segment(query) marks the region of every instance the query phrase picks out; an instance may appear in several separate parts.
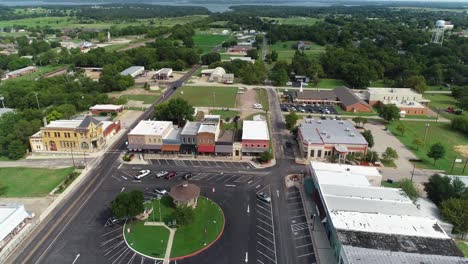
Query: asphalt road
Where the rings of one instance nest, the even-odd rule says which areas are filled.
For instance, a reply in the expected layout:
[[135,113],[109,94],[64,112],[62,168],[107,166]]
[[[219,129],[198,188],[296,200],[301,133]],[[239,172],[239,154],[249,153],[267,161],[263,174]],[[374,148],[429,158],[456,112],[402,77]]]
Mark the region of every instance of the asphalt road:
[[[311,251],[310,238],[303,227],[304,216],[300,212],[296,195],[285,188],[284,176],[291,173],[299,173],[305,166],[295,165],[292,151],[284,146],[286,141],[292,140],[284,126],[283,118],[274,90],[269,88],[272,143],[275,150],[276,167],[261,170],[252,168],[248,163],[181,161],[163,159],[150,161],[149,165],[122,165],[119,161],[119,150],[125,149],[125,137],[111,146],[111,150],[95,161],[96,165],[92,172],[76,190],[56,208],[14,253],[7,263],[130,263],[159,263],[134,253],[122,241],[122,226],[104,226],[111,214],[107,204],[121,191],[136,189],[144,191],[147,199],[151,198],[151,190],[155,187],[168,188],[182,179],[164,180],[149,176],[140,181],[135,181],[132,177],[140,169],[176,171],[190,171],[195,174],[191,181],[199,185],[203,195],[213,200],[220,205],[226,217],[226,225],[224,235],[211,248],[194,257],[178,261],[176,263],[257,263],[262,264],[314,263],[315,259]],[[255,196],[260,192],[268,194],[273,198],[271,204],[259,201]],[[175,90],[169,89],[167,94],[156,103],[170,97]],[[146,118],[152,114],[150,108],[141,119]],[[180,86],[186,80],[181,80],[174,86]]]

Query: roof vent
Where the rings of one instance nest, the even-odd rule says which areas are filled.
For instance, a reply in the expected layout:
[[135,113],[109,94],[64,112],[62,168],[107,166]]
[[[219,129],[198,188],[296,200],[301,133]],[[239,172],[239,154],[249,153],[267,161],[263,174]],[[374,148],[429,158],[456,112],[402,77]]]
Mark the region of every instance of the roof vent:
[[350,131],[350,128],[346,127],[345,130],[346,131]]
[[327,135],[326,134],[328,133],[324,130],[322,130],[321,134]]
[[355,134],[353,133],[350,134],[351,137],[355,137]]
[[317,123],[320,124],[322,123],[321,120],[318,120]]
[[346,168],[346,171],[350,171],[350,168]]
[[187,187],[188,186],[188,182],[186,181],[182,183],[182,187]]
[[343,124],[345,123],[341,120],[340,119],[339,124]]

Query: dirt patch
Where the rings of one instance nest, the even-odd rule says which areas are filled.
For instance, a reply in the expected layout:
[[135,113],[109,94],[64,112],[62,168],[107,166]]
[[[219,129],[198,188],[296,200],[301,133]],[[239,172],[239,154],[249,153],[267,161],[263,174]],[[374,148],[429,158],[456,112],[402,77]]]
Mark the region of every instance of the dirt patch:
[[145,89],[141,88],[134,88],[130,89],[116,93],[114,92],[107,95],[111,98],[117,98],[123,95],[153,95],[156,93],[153,91],[149,91]]
[[53,196],[47,196],[45,197],[13,197],[3,198],[5,197],[0,198],[0,203],[17,203],[24,204],[25,207],[27,211],[31,211],[35,213],[36,217],[40,216],[54,200],[56,198]]
[[261,113],[262,111],[257,109],[253,109],[253,104],[258,103],[257,100],[257,95],[256,90],[255,90],[251,88],[244,88],[244,90],[240,89],[239,87],[239,91],[244,91],[245,92],[241,94],[237,94],[237,103],[236,101],[237,108],[241,110],[240,113],[240,118],[243,119],[255,113]]
[[464,157],[464,158],[468,158],[468,145],[456,145],[458,146],[454,146],[454,150]]

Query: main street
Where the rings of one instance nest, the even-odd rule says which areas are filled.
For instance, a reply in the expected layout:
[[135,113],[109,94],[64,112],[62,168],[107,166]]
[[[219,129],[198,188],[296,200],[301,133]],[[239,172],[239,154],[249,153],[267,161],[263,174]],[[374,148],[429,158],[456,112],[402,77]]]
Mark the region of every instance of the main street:
[[[286,189],[284,179],[287,174],[300,172],[305,167],[294,164],[293,151],[283,147],[291,138],[284,125],[283,118],[274,89],[268,89],[270,108],[270,122],[273,147],[275,151],[276,166],[265,169],[255,169],[247,163],[180,161],[163,159],[150,161],[148,165],[122,165],[119,160],[120,152],[125,149],[125,137],[121,138],[102,156],[88,166],[94,166],[80,185],[54,209],[16,250],[6,263],[153,263],[154,261],[134,253],[123,243],[121,226],[103,227],[111,215],[108,206],[111,200],[122,191],[136,189],[144,191],[147,199],[151,199],[151,190],[155,187],[168,188],[181,180],[166,180],[149,177],[139,182],[132,180],[138,169],[163,170],[182,172],[187,171],[194,173],[192,181],[201,187],[202,194],[218,203],[224,211],[226,218],[226,227],[223,236],[208,250],[194,257],[178,261],[178,263],[238,263],[242,262],[271,264],[284,263],[315,263],[315,258],[312,249],[307,242],[311,238],[302,224],[291,218],[302,219],[303,215],[292,215],[291,204],[302,206],[301,200],[297,203],[295,191]],[[154,105],[161,103],[170,97],[174,92],[198,67],[194,67],[183,79],[172,85]],[[260,192],[269,193],[272,198],[271,204],[263,204],[254,197]],[[141,119],[151,118],[153,106],[142,115]],[[304,244],[297,245],[298,238],[305,240]],[[300,212],[301,208],[294,208],[293,211]],[[108,234],[117,234],[111,238]],[[138,120],[129,127],[134,127]]]

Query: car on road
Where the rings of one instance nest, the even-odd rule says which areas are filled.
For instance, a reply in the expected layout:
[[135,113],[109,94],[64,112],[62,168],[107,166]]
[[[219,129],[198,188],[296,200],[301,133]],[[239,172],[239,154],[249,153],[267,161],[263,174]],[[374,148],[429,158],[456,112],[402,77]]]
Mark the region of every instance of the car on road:
[[189,173],[184,174],[182,178],[185,180],[188,180],[193,177],[193,174],[191,172],[187,172]]
[[144,177],[150,174],[150,170],[140,170],[136,176],[134,177],[136,180],[140,180]]
[[256,109],[262,109],[262,105],[258,103],[254,103],[256,104],[253,104],[253,108]]
[[177,173],[175,172],[169,172],[165,177],[165,179],[171,179],[175,177]]
[[268,195],[262,192],[261,192],[256,195],[257,199],[258,199],[266,203],[270,203],[271,201],[271,197]]
[[164,189],[160,188],[155,188],[154,190],[154,194],[155,193],[159,195],[167,195],[168,193],[168,191]]
[[166,171],[159,171],[161,172],[157,172],[155,175],[156,178],[160,178],[166,175],[167,174],[169,173]]

